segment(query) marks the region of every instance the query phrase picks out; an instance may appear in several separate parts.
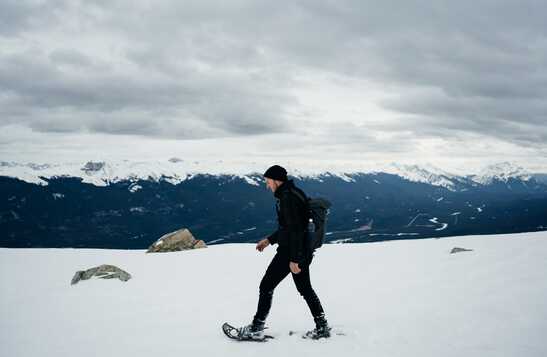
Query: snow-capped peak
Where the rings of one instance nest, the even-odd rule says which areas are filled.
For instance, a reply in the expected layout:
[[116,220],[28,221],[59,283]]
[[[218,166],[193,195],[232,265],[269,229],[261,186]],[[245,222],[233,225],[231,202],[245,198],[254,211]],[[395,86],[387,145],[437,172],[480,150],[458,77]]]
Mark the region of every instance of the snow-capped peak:
[[477,175],[470,176],[471,179],[476,182],[482,184],[489,184],[496,180],[499,181],[506,182],[512,178],[519,179],[524,181],[528,181],[531,177],[530,173],[522,167],[513,163],[507,162],[501,162],[494,164],[490,165],[481,170]]
[[447,172],[431,164],[419,165],[411,165],[392,163],[386,168],[385,172],[395,174],[411,181],[426,183],[436,186],[441,186],[452,190],[455,188],[455,184],[460,178],[456,175]]

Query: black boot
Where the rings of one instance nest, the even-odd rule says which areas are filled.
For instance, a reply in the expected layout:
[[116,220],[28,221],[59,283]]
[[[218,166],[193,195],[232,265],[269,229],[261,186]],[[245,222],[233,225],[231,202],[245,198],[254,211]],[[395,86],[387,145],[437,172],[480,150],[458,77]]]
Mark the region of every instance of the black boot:
[[316,317],[314,319],[316,326],[316,328],[310,331],[306,332],[306,334],[302,337],[306,338],[317,339],[322,338],[326,338],[330,337],[331,326],[329,328],[328,323],[323,314],[322,316]]
[[255,331],[260,331],[265,329],[265,320],[261,320],[256,318],[253,318],[252,325],[252,329]]
[[254,318],[252,323],[246,326],[237,329],[238,333],[238,338],[241,340],[264,340],[265,338],[264,332],[265,328],[265,321]]

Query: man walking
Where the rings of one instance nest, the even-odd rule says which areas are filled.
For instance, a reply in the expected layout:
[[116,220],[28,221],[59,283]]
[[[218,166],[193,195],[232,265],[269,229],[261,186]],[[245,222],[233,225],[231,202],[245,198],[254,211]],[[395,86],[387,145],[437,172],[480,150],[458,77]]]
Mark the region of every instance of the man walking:
[[260,340],[264,338],[264,327],[266,318],[271,308],[273,293],[277,285],[290,273],[298,291],[304,298],[314,319],[316,328],[307,332],[303,337],[316,339],[324,337],[330,337],[330,330],[322,307],[319,299],[311,285],[309,267],[313,258],[313,254],[307,243],[307,204],[293,191],[297,191],[305,198],[304,192],[295,186],[292,180],[288,180],[286,170],[281,166],[273,165],[264,174],[267,187],[273,192],[276,199],[276,208],[278,219],[278,229],[271,235],[257,243],[256,249],[261,252],[269,245],[277,243],[278,247],[276,254],[268,267],[259,287],[259,299],[256,313],[251,324],[241,328],[239,332],[242,338]]

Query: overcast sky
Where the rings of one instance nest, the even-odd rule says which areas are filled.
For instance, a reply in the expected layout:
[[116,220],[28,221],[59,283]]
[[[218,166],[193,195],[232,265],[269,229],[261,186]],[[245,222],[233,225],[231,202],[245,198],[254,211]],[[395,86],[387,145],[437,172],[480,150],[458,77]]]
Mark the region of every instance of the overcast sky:
[[46,162],[65,159],[204,157],[211,156],[233,157],[260,156],[279,161],[312,158],[421,162],[430,162],[445,168],[509,160],[533,168],[547,168],[547,1],[521,1],[292,1],[284,3],[268,1],[162,1],[118,0],[49,1],[0,0],[0,160]]

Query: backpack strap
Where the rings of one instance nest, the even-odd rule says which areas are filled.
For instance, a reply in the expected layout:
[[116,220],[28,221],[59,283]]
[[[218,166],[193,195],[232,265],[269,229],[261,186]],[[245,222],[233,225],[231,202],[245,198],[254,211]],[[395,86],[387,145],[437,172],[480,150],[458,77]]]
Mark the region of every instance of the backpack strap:
[[306,197],[300,192],[299,191],[292,188],[289,190],[294,193],[303,203],[307,205],[309,200],[310,199]]

